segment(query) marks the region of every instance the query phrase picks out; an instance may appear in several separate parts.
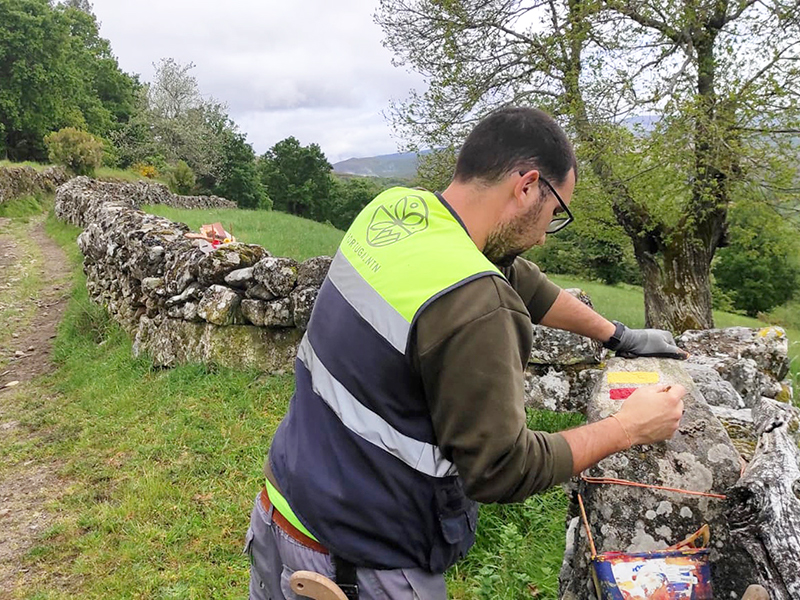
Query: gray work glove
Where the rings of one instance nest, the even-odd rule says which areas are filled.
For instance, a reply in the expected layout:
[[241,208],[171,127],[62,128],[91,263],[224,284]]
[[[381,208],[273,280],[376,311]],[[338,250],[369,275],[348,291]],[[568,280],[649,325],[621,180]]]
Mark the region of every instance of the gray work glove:
[[643,356],[682,359],[686,359],[689,355],[677,346],[671,333],[663,330],[653,329],[630,329],[616,321],[617,329],[613,337],[604,346],[616,351],[617,356],[632,358]]

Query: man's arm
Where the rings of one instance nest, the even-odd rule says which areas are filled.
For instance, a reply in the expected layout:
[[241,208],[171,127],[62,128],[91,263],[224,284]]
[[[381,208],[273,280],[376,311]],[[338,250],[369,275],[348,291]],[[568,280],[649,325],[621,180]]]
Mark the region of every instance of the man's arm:
[[668,387],[660,385],[640,388],[626,400],[616,414],[600,421],[562,432],[572,451],[573,463],[573,474],[577,475],[609,455],[635,445],[653,443],[669,439],[678,427],[683,413],[683,399],[686,389],[679,385]]
[[564,290],[561,290],[555,301],[539,323],[545,326],[569,331],[604,342],[609,341],[616,329],[615,324],[603,317],[588,306]]
[[[569,331],[607,343],[614,336],[618,326],[606,319],[567,292],[561,290],[556,299],[542,318],[539,324]],[[626,357],[645,356],[652,356],[683,359],[687,358],[688,354],[676,346],[672,335],[666,331],[654,329],[630,329],[621,324],[617,345],[612,348],[618,355]]]
[[437,443],[447,458],[455,463],[468,495],[481,502],[516,502],[566,480],[607,456],[635,444],[661,440],[671,436],[680,418],[682,393],[677,389],[669,396],[655,388],[645,388],[632,395],[615,417],[575,429],[555,434],[527,430],[524,406],[523,373],[532,336],[530,322],[520,298],[497,278],[483,278],[470,283],[438,299],[423,312],[417,323],[416,346],[412,355],[423,382]]

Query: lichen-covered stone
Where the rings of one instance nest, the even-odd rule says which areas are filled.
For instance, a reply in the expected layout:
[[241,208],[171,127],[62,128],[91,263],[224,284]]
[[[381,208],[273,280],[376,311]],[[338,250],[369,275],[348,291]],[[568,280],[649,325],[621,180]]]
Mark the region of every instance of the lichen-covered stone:
[[736,390],[731,383],[723,379],[717,371],[710,367],[693,364],[685,364],[685,368],[687,372],[692,378],[695,384],[707,403],[712,406],[722,406],[734,409],[740,409],[745,408],[745,404],[741,396]]
[[264,325],[268,327],[294,327],[293,303],[291,298],[287,297],[267,302],[265,306]]
[[778,327],[752,328],[734,327],[725,329],[716,329],[704,331],[687,331],[676,339],[677,344],[691,353],[688,362],[715,369],[738,392],[746,407],[752,407],[759,402],[762,396],[776,398],[783,390],[781,382],[788,372],[789,363],[788,354],[788,340],[784,330]]
[[530,366],[526,371],[524,383],[525,405],[530,408],[560,412],[568,412],[585,413],[590,396],[599,378],[601,371],[596,369],[576,368],[563,368]]
[[254,270],[254,277],[257,283],[262,285],[277,298],[289,296],[296,284],[299,264],[294,260],[289,258],[275,257],[267,257],[256,263]]
[[191,300],[197,300],[201,298],[203,294],[204,289],[195,282],[191,282],[183,292],[167,299],[165,303],[167,307],[172,307],[172,306],[185,303]]
[[167,293],[164,287],[164,281],[162,277],[147,277],[141,280],[141,289],[144,294],[151,295],[163,296]]
[[773,397],[779,392],[779,384],[766,373],[759,370],[755,361],[749,358],[741,358],[737,360],[732,358],[727,358],[720,361],[715,361],[714,366],[725,380],[729,382],[732,386],[741,396],[746,407],[752,408],[758,402],[762,396]]
[[240,309],[241,297],[234,291],[221,285],[211,285],[204,293],[198,304],[198,309],[197,313],[199,317],[210,323],[222,326],[242,323],[244,322]]
[[271,300],[276,297],[271,291],[261,284],[256,284],[247,288],[246,293],[247,298],[257,299],[264,300]]
[[265,256],[266,252],[261,246],[236,243],[223,245],[206,255],[199,261],[197,266],[199,282],[204,285],[220,284],[225,283],[225,279],[231,272],[253,266]]
[[[604,354],[604,350],[601,343],[595,340],[563,330],[550,328],[542,325],[533,325],[533,342],[530,363],[540,365],[558,365],[597,364],[601,362]],[[589,307],[593,307],[588,295],[580,289],[572,288],[565,291],[571,294]]]
[[310,287],[296,288],[291,294],[292,309],[295,326],[302,330],[306,329],[310,320],[313,307],[320,288]]
[[745,461],[750,461],[754,453],[757,442],[757,436],[754,430],[754,423],[752,413],[752,409],[748,408],[738,409],[734,409],[723,406],[711,406],[711,411],[719,420],[725,428],[730,438],[732,443]]
[[173,249],[165,259],[164,279],[166,291],[170,296],[174,296],[182,294],[190,284],[196,281],[197,275],[197,263],[205,256],[199,248],[191,244],[186,244]]
[[60,186],[70,178],[62,167],[50,167],[42,171],[37,170],[28,166],[11,166],[9,167],[0,167],[0,204],[21,196],[32,195],[43,192],[53,192],[59,184]]
[[254,283],[254,277],[253,275],[254,267],[245,267],[245,268],[234,270],[225,276],[224,280],[227,285],[238,288],[246,288]]
[[320,256],[308,259],[299,265],[297,279],[297,287],[320,287],[325,279],[333,259],[327,256]]
[[[635,552],[662,549],[681,540],[704,524],[709,524],[712,532],[711,558],[715,597],[728,598],[733,592],[738,598],[757,575],[752,560],[732,543],[727,520],[727,507],[723,501],[707,497],[680,494],[654,489],[581,482],[579,488],[585,503],[590,526],[598,552],[615,551]],[[685,411],[679,429],[669,441],[647,446],[637,446],[604,459],[588,472],[589,476],[618,478],[637,482],[723,495],[738,480],[741,467],[739,454],[719,421],[698,392],[681,361],[647,358],[630,360],[615,358],[608,361],[607,371],[654,371],[659,373],[660,383],[685,385],[688,392],[684,400]],[[594,598],[586,535],[583,527],[572,527],[569,553],[573,558],[562,572],[560,597],[574,599]],[[610,399],[610,386],[603,376],[588,405],[587,415],[590,422],[598,421],[617,411],[623,402]]]
[[252,299],[243,299],[241,302],[241,310],[244,317],[251,324],[258,326],[264,326],[264,317],[265,315],[267,302],[262,300]]
[[223,327],[203,322],[191,323],[181,319],[168,319],[154,320],[146,318],[140,319],[134,345],[135,356],[149,355],[155,365],[168,367],[190,363],[218,364],[241,369],[251,369],[272,373],[289,371],[293,368],[297,346],[302,335],[297,329],[269,328],[241,325]]
[[198,322],[202,320],[198,313],[198,302],[186,302],[183,306],[183,319],[187,321],[194,322]]
[[789,370],[788,346],[789,342],[785,330],[779,327],[770,326],[762,328],[735,327],[697,331],[686,331],[676,339],[677,344],[693,355],[712,356],[720,356],[749,359],[753,360],[757,369],[779,381],[785,378]]

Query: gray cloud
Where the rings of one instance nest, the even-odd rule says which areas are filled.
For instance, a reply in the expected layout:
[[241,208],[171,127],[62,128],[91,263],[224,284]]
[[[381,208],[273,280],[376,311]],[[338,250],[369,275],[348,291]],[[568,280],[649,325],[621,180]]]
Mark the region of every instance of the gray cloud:
[[176,0],[94,0],[94,10],[101,22],[101,34],[109,39],[124,70],[139,73],[146,82],[153,76],[153,64],[163,57],[172,57],[181,62],[192,62],[202,92],[228,104],[231,115],[260,154],[278,141],[292,134],[304,143],[318,142],[332,163],[344,158],[394,152],[396,148],[389,126],[380,114],[388,108],[391,100],[405,97],[412,87],[422,88],[422,78],[391,66],[391,54],[380,45],[381,29],[371,21],[378,0],[307,0],[295,3],[258,0],[230,0],[223,2]]

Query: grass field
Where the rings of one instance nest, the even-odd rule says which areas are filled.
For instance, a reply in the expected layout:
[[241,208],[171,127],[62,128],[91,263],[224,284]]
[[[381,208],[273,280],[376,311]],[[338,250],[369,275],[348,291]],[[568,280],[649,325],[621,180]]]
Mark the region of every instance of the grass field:
[[[41,600],[127,598],[242,598],[247,596],[248,559],[240,553],[253,496],[262,483],[261,465],[276,427],[286,409],[293,386],[292,378],[193,365],[166,370],[152,368],[146,359],[133,360],[130,340],[87,296],[75,238],[79,231],[49,216],[47,230],[67,250],[75,268],[74,291],[55,343],[56,372],[37,383],[33,393],[6,398],[8,419],[20,420],[24,434],[0,436],[0,478],[4,467],[32,461],[55,464],[64,480],[64,497],[46,508],[59,517],[55,525],[38,535],[36,545],[26,556],[22,567],[35,574],[35,581],[15,597]],[[452,599],[516,600],[557,597],[557,576],[564,548],[564,518],[568,500],[560,488],[517,505],[482,507],[478,541],[468,557],[448,572],[448,590]],[[252,214],[235,211],[242,220],[233,223],[238,236],[300,260],[320,253],[331,254],[342,234],[336,230],[276,213],[256,222]],[[611,287],[554,276],[560,286],[585,288],[602,314],[641,327],[643,314],[641,290],[628,286]],[[580,417],[533,411],[528,417],[532,428],[553,431],[580,424]],[[197,212],[192,226],[218,219],[228,226],[225,213]],[[718,324],[754,324],[734,315],[717,315]],[[330,238],[298,246],[295,239],[315,235],[322,230]],[[158,209],[161,214],[180,220],[179,212]],[[26,284],[33,294],[37,285],[33,280]]]
[[333,256],[345,233],[329,225],[312,221],[277,211],[258,211],[234,209],[202,210],[177,209],[161,205],[142,207],[145,211],[187,224],[196,231],[202,224],[219,222],[241,242],[257,244],[261,245],[277,256],[287,256],[301,261],[315,256],[324,255]]

